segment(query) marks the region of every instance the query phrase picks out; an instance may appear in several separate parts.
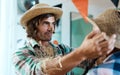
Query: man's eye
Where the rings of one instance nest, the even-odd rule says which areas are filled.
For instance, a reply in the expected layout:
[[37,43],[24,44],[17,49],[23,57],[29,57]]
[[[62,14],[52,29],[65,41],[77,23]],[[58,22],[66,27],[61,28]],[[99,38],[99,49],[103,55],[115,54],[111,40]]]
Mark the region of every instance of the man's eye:
[[43,22],[43,25],[51,25],[55,26],[56,24],[56,22],[51,23],[49,22]]

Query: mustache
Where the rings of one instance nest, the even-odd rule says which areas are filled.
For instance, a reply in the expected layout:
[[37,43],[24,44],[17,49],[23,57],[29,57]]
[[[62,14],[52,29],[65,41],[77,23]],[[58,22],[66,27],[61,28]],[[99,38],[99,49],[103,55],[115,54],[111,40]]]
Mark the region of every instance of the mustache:
[[50,29],[52,30],[47,30],[48,33],[53,33],[54,35],[55,31],[56,30],[54,30]]
[[44,34],[49,34],[53,33],[54,35],[55,31],[48,31]]

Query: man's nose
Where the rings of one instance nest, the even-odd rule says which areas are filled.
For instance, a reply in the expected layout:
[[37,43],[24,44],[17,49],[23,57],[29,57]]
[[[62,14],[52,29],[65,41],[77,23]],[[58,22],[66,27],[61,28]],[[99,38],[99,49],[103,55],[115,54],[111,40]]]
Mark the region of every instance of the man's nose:
[[54,25],[53,24],[49,24],[48,30],[54,31]]

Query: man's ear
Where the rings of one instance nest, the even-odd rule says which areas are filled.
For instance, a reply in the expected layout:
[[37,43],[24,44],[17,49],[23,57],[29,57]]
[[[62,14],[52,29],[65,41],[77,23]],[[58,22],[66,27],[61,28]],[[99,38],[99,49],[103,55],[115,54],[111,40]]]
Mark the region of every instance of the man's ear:
[[93,26],[93,30],[99,32],[101,32],[99,28],[95,22],[91,19],[88,17],[87,18],[88,22]]

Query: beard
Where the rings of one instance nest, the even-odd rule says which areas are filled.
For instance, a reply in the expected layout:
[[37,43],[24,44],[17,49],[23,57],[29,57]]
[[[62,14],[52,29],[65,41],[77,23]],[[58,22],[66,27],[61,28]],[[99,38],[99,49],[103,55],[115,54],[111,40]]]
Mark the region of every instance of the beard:
[[51,41],[53,32],[44,32],[46,33],[41,34],[43,33],[38,33],[38,40],[43,41]]

